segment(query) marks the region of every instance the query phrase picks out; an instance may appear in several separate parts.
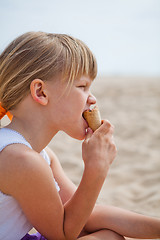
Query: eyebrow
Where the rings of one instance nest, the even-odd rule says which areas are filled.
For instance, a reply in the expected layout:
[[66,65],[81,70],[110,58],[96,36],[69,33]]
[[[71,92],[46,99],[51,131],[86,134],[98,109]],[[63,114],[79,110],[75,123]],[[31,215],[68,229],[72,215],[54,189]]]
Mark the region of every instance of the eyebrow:
[[82,79],[77,79],[76,82],[85,82],[89,84],[92,83],[93,80],[89,79],[91,78],[84,78]]

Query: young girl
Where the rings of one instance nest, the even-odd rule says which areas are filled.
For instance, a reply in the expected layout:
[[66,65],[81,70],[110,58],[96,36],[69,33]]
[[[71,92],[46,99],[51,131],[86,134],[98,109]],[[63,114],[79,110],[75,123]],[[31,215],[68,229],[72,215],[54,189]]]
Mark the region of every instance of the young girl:
[[[0,57],[0,85],[1,119],[6,113],[14,115],[11,122],[7,127],[0,129],[0,240],[41,239],[56,240],[95,239],[123,240],[125,236],[133,238],[160,238],[160,220],[144,216],[110,206],[96,205],[96,201],[108,172],[110,165],[116,156],[116,149],[113,139],[113,127],[107,120],[103,120],[101,126],[93,133],[83,117],[83,112],[97,101],[90,91],[90,86],[97,73],[96,61],[92,53],[83,42],[67,35],[59,34],[51,34],[40,32],[29,32],[15,39],[3,52]],[[80,183],[77,188],[65,175],[56,156],[47,146],[56,133],[61,130],[76,139],[84,140],[82,146],[82,156],[84,163],[84,172]],[[33,227],[39,232],[35,235],[27,234]]]

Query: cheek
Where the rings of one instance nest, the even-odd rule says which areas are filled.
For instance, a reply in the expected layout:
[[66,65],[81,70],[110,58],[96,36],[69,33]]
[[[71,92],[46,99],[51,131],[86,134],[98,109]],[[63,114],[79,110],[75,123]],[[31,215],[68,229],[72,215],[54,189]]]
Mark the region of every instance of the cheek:
[[74,120],[77,121],[82,115],[83,112],[86,104],[87,98],[86,93],[85,95],[82,91],[76,90],[77,91],[72,91],[69,96],[65,96],[61,102],[60,106],[61,110],[61,114],[65,119],[67,116],[67,119],[73,122]]
[[61,119],[61,121],[62,121],[66,124],[67,122],[70,123],[76,118],[78,108],[74,105],[76,104],[72,104],[68,101],[66,101],[65,103],[64,101],[63,107],[62,105],[59,109],[59,115]]
[[75,113],[79,114],[77,113],[82,112],[85,106],[86,101],[85,97],[81,94],[76,94],[74,97],[69,100],[67,106],[68,104],[67,108],[68,107],[70,112],[72,112],[72,114]]

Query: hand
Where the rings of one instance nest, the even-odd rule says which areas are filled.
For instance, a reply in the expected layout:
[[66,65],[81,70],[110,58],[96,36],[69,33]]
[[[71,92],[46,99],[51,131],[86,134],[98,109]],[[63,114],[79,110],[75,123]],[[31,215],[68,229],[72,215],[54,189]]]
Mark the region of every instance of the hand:
[[106,177],[108,170],[116,155],[116,147],[113,140],[113,132],[114,128],[109,121],[105,120],[103,120],[101,125],[93,134],[93,131],[89,128],[88,127],[86,137],[82,145],[82,157],[86,168],[87,168],[94,172],[94,174],[98,173],[105,176]]

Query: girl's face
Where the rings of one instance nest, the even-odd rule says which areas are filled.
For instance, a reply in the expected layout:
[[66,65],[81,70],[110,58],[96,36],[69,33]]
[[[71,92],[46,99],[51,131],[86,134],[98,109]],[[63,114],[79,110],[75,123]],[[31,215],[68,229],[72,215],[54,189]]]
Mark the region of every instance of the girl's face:
[[61,130],[65,132],[72,137],[80,140],[84,139],[86,131],[88,125],[87,123],[82,116],[84,111],[87,109],[89,109],[90,105],[94,104],[96,103],[96,99],[90,92],[90,88],[92,81],[89,77],[85,76],[83,76],[76,80],[75,80],[73,84],[70,89],[65,91],[67,83],[62,83],[61,81],[57,81],[53,84],[54,83],[49,82],[50,100],[49,102],[50,106],[50,115],[53,121],[53,126],[57,131]]

